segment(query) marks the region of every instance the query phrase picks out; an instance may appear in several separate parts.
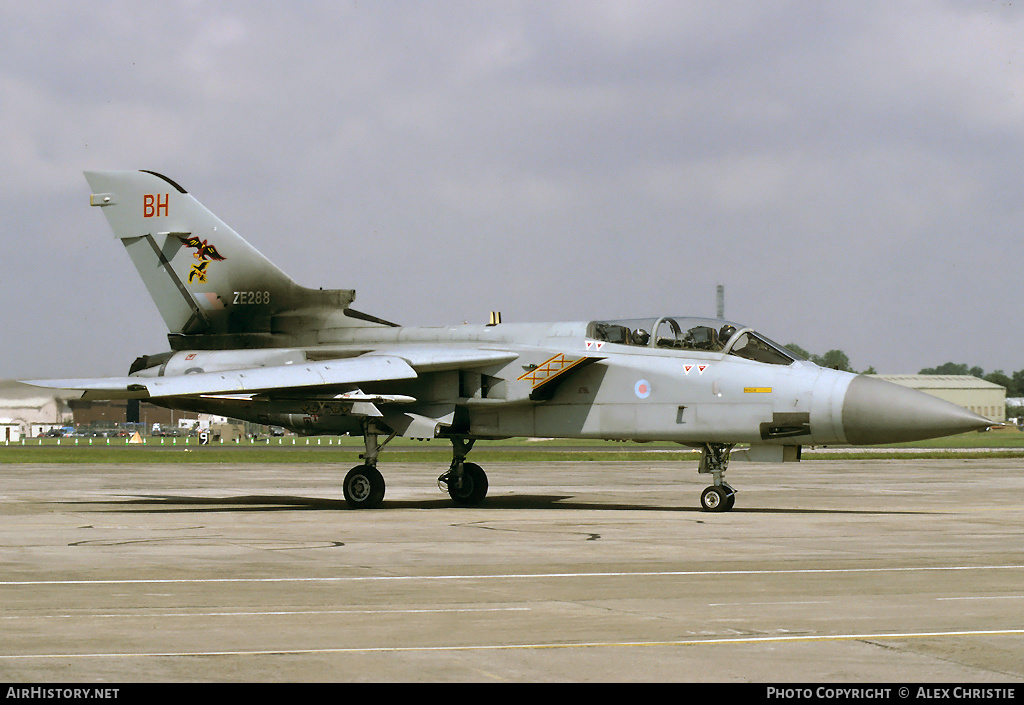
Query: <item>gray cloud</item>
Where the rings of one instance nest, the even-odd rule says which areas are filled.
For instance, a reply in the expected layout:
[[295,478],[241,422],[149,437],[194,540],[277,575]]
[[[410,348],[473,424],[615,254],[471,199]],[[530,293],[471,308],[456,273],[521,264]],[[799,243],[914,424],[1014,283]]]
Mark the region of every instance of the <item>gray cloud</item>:
[[1018,238],[1024,224],[1019,167],[1024,156],[1024,13],[1009,3],[618,2],[76,3],[43,0],[0,7],[0,198],[10,257],[0,277],[8,328],[0,377],[122,373],[136,355],[166,348],[161,323],[126,257],[97,212],[89,210],[82,169],[152,168],[177,180],[304,285],[357,288],[359,308],[409,325],[483,321],[491,309],[503,309],[506,321],[714,313],[714,285],[726,285],[728,316],[815,351],[844,348],[856,367],[908,373],[952,359],[992,369],[1021,369]]

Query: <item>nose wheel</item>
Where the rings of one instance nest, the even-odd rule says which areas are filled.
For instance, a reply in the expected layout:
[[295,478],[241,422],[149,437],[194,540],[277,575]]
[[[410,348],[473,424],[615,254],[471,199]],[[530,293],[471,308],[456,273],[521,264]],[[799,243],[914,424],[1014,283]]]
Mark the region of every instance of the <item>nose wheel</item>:
[[709,486],[702,492],[700,501],[702,510],[713,512],[722,512],[731,510],[735,503],[735,491],[726,484]]

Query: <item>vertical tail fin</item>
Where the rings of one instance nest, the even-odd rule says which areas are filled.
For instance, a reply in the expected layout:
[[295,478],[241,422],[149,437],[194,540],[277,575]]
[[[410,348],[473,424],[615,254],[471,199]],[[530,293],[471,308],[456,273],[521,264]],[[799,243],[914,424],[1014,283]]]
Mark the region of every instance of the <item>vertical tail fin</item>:
[[122,241],[172,335],[227,332],[233,327],[228,319],[231,303],[238,297],[245,296],[247,303],[271,313],[275,298],[289,298],[297,286],[292,280],[175,182],[157,173],[138,171],[87,172],[85,176],[92,190],[91,205],[102,208],[114,233]]
[[143,171],[85,172],[91,191],[90,205],[101,208],[116,236],[121,240],[169,329],[173,348],[176,340],[188,339],[190,347],[245,347],[295,343],[280,338],[300,334],[289,330],[288,320],[331,320],[334,326],[373,325],[379,323],[371,317],[361,319],[347,308],[354,298],[352,290],[312,290],[297,284],[174,181],[155,172]]

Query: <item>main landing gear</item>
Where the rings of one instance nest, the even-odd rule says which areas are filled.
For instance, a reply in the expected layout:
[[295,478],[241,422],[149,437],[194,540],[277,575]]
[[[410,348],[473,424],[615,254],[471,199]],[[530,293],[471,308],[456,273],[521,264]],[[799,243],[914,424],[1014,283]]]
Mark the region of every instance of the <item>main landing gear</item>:
[[396,436],[393,431],[382,443],[378,443],[378,429],[368,423],[364,430],[364,440],[365,452],[360,456],[364,463],[351,469],[347,474],[343,483],[344,496],[350,508],[358,509],[379,507],[383,500],[386,488],[384,479],[376,466],[378,456],[382,448]]
[[[392,431],[382,443],[377,440],[382,431],[369,422],[364,428],[365,452],[360,456],[364,462],[348,471],[343,483],[343,490],[346,502],[353,509],[376,508],[380,506],[385,494],[385,480],[377,468],[377,459],[381,449],[396,436]],[[437,479],[439,487],[448,493],[455,504],[461,506],[476,506],[482,502],[488,492],[488,482],[486,474],[480,466],[464,460],[475,442],[471,439],[452,438],[453,448],[453,458],[450,468]]]
[[731,510],[735,503],[735,497],[736,491],[724,480],[723,476],[727,468],[732,445],[707,443],[703,445],[700,465],[698,471],[703,474],[712,474],[714,483],[703,491],[700,498],[702,511],[723,512]]
[[455,503],[460,506],[475,506],[481,503],[485,497],[488,489],[488,482],[486,474],[479,465],[465,461],[466,456],[472,448],[475,441],[471,439],[452,438],[453,448],[453,458],[450,468],[438,478],[438,486],[442,491],[446,491]]

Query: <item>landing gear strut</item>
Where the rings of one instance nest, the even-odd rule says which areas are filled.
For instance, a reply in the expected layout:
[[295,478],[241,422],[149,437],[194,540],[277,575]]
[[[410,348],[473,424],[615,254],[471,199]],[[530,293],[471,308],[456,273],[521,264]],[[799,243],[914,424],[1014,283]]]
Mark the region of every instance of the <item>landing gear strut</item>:
[[382,443],[378,443],[378,436],[381,431],[370,422],[364,425],[364,437],[365,453],[360,456],[364,463],[351,469],[347,474],[343,483],[343,492],[349,507],[354,509],[375,508],[381,506],[385,493],[385,480],[376,467],[378,455],[383,447],[395,437],[396,433],[392,432]]
[[[386,490],[384,478],[376,467],[379,454],[383,447],[396,437],[397,433],[366,420],[363,425],[365,452],[360,456],[364,463],[351,469],[343,481],[343,492],[348,506],[353,509],[378,508],[382,503]],[[474,439],[452,438],[453,448],[453,458],[450,468],[437,479],[439,487],[448,493],[457,506],[476,506],[482,502],[488,492],[488,481],[485,472],[477,464],[466,462],[465,458],[474,445]],[[385,433],[390,433],[382,442],[378,442],[378,437]]]
[[460,506],[475,506],[481,503],[487,494],[488,486],[487,476],[480,466],[464,460],[475,443],[474,439],[452,438],[453,448],[453,458],[450,468],[438,478],[438,486],[442,491],[446,491],[455,503]]
[[713,475],[713,484],[705,489],[701,495],[701,508],[705,511],[724,512],[732,509],[735,502],[735,490],[725,482],[723,476],[728,466],[732,445],[707,443],[703,445],[699,469],[699,473]]

